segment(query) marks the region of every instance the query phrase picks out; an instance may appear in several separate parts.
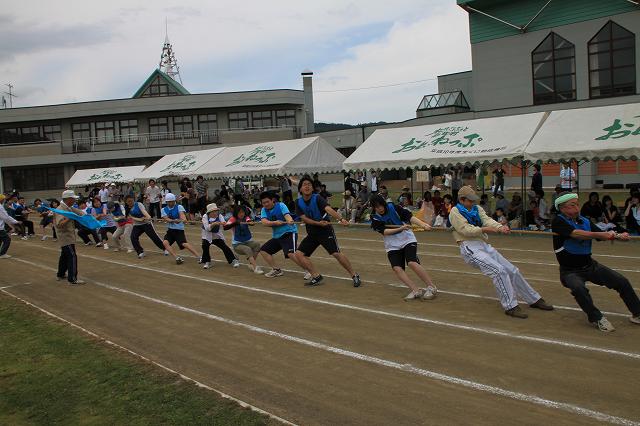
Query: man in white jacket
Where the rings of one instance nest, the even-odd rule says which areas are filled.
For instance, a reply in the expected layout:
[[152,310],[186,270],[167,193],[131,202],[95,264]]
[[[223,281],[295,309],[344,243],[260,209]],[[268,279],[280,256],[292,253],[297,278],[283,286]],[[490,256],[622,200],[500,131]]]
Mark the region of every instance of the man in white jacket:
[[17,227],[20,223],[15,219],[10,216],[5,209],[3,205],[6,197],[4,194],[0,194],[0,259],[6,259],[11,258],[11,255],[7,254],[7,252],[11,243],[11,239],[9,235],[5,229],[5,224],[12,228]]

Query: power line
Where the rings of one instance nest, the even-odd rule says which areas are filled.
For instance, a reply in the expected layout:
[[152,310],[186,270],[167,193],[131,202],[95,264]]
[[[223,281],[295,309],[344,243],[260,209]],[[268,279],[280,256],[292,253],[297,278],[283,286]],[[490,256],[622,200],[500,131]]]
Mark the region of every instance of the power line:
[[314,90],[314,93],[332,93],[339,92],[354,91],[374,89],[399,86],[418,83],[437,80],[437,78],[430,78],[426,79],[418,80],[415,81],[403,82],[381,85],[356,88],[341,89],[331,90]]

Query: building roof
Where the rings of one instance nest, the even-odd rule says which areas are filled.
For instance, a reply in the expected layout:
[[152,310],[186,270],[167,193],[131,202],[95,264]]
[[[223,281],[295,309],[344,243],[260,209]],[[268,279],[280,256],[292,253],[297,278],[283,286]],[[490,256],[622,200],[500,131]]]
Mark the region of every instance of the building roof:
[[172,78],[168,75],[156,68],[151,74],[135,93],[132,98],[139,98],[157,77],[163,80],[176,91],[179,95],[188,95],[191,93],[179,83]]

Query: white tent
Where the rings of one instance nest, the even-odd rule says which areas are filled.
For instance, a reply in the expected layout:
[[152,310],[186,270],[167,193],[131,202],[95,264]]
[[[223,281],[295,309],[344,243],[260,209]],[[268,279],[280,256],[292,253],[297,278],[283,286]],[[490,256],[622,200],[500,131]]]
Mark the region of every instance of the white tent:
[[78,170],[73,175],[66,184],[66,187],[77,187],[102,183],[125,183],[132,182],[142,173],[145,166],[140,166],[117,167],[107,168],[101,168]]
[[512,159],[523,155],[525,146],[529,143],[545,117],[545,112],[512,116],[496,117],[419,126],[376,130],[344,163],[344,170],[419,168],[433,166],[443,166],[459,164],[480,164]]
[[192,151],[166,155],[147,168],[144,172],[137,176],[137,181],[147,181],[150,179],[157,179],[170,176],[190,176],[195,174],[197,169],[224,151],[226,148],[222,147],[205,150]]
[[525,159],[532,161],[545,161],[580,160],[635,159],[640,158],[640,103],[631,104],[553,111],[525,150]]
[[268,142],[249,145],[228,147],[219,155],[211,159],[196,171],[198,175],[203,175],[206,179],[225,178],[264,177],[271,176],[341,172],[345,157],[323,139],[319,137],[310,137],[308,138]]

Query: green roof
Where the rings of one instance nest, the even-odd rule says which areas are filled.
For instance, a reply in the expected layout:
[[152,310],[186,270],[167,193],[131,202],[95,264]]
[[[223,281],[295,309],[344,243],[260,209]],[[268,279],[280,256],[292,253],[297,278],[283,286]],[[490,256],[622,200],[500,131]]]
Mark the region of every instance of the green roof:
[[156,68],[135,93],[132,98],[139,98],[153,81],[157,77],[158,77],[166,81],[166,83],[181,95],[189,95],[190,93],[187,89],[183,87],[180,83],[176,81],[168,75]]

